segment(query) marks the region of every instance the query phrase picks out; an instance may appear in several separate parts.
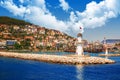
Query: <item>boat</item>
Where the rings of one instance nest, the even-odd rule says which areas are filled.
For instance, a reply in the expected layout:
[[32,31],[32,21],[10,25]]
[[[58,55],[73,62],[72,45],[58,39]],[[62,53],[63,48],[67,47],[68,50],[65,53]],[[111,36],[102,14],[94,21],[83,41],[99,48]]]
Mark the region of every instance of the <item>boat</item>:
[[77,52],[74,50],[64,50],[64,52]]

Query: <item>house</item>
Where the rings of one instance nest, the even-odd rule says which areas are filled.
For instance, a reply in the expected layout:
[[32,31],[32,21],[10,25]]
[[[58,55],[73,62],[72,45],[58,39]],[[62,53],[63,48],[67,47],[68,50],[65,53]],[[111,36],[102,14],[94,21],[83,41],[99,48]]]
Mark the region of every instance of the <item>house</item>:
[[38,28],[37,29],[38,33],[41,34],[45,34],[45,28],[41,27],[40,27]]
[[20,29],[20,27],[18,26],[14,26],[13,29],[16,30]]
[[7,46],[12,46],[18,41],[16,40],[7,40],[6,43]]
[[55,31],[51,29],[50,31],[50,35],[53,36],[55,35]]
[[35,43],[35,47],[39,47],[41,45],[39,40],[36,40]]
[[6,43],[6,41],[2,40],[0,40],[0,50],[1,50],[5,49]]
[[116,46],[114,45],[120,43],[120,39],[105,39],[107,40],[103,40],[101,43],[103,44],[106,43],[108,48],[110,49],[111,47],[111,49]]
[[34,37],[32,36],[25,36],[24,39],[28,39],[32,41],[34,40]]
[[15,44],[17,41],[18,40],[7,40],[6,43],[6,47],[10,49],[13,49]]
[[28,35],[29,34],[37,32],[37,30],[36,26],[32,25],[26,25],[24,29],[25,32],[26,30]]
[[4,39],[10,39],[11,37],[11,33],[2,33]]
[[113,44],[120,43],[120,39],[105,39],[107,40],[103,40],[102,43],[106,42],[108,44]]

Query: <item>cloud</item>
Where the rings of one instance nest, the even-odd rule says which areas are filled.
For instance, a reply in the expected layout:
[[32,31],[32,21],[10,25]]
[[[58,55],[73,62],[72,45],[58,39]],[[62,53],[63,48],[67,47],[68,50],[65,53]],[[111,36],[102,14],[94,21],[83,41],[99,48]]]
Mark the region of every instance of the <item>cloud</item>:
[[24,0],[19,0],[19,2],[24,3]]
[[21,5],[19,5],[19,7],[14,4],[12,0],[7,0],[9,1],[2,2],[1,0],[0,5],[8,10],[16,16],[20,16],[23,17],[25,13],[26,14],[29,14],[30,13],[29,9],[28,9],[25,7]]
[[64,11],[68,11],[68,10],[70,7],[68,4],[65,0],[59,0],[60,4],[60,8],[61,6]]
[[[35,24],[45,26],[45,27],[59,30],[64,31],[61,29],[65,29],[66,27],[65,23],[62,21],[57,20],[55,16],[54,16],[50,13],[48,11],[44,12],[44,10],[34,6],[29,7],[30,11],[31,9],[31,14],[27,15],[26,15],[25,19],[30,21],[31,22],[32,22]],[[34,17],[33,18],[33,16],[34,16]],[[34,21],[35,22],[33,22],[33,21]]]
[[102,1],[98,4],[95,2],[94,1],[88,4],[87,3],[86,10],[83,12],[76,11],[77,16],[79,20],[79,22],[80,20],[83,25],[84,23],[84,27],[88,28],[92,28],[99,27],[103,26],[108,19],[117,17],[119,14],[117,10],[118,7],[116,7],[117,2],[118,4],[117,0],[113,0],[109,1],[110,0],[104,0],[106,1]]
[[[118,0],[106,0],[102,1],[99,3],[97,3],[94,1],[91,2],[86,5],[86,9],[82,12],[78,11],[75,11],[75,10],[68,13],[70,15],[68,21],[66,21],[58,20],[56,16],[55,16],[46,8],[46,4],[45,0],[31,0],[33,1],[28,0],[24,0],[20,5],[16,5],[13,1],[14,0],[10,0],[6,1],[2,1],[1,0],[0,5],[8,10],[16,16],[19,16],[28,21],[38,25],[46,27],[52,29],[60,30],[61,31],[69,34],[73,36],[77,36],[75,35],[79,32],[83,33],[83,29],[81,32],[79,26],[80,27],[87,28],[94,28],[103,26],[110,18],[114,18],[118,16],[120,13],[120,1]],[[60,4],[63,9],[63,10],[67,11],[69,9],[69,5],[63,0],[58,0],[61,2]],[[22,3],[27,3],[26,6],[22,5]]]

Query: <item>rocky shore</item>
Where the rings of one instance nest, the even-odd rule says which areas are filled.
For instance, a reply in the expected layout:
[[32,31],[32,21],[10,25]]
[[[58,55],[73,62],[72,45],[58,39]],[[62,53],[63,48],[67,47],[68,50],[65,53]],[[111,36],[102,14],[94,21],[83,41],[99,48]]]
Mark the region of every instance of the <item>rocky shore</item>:
[[62,56],[54,55],[40,54],[36,54],[24,53],[20,53],[6,52],[0,52],[0,56],[5,57],[16,58],[28,60],[33,60],[45,62],[53,63],[66,64],[76,65],[80,65],[95,64],[108,64],[115,63],[115,61],[108,59],[97,57],[84,56],[80,56],[74,55],[70,56],[66,55]]
[[107,57],[114,56],[120,56],[120,54],[106,54],[108,55],[104,54],[99,54],[99,56],[109,56]]

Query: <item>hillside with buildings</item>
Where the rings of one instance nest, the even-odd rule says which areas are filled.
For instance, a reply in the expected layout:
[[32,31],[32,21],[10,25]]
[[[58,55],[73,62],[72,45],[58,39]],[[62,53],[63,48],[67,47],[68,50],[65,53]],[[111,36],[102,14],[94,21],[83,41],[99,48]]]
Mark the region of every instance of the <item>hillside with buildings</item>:
[[[77,39],[70,36],[57,30],[49,29],[46,28],[41,26],[36,25],[26,22],[25,21],[12,18],[6,17],[0,17],[0,50],[13,51],[46,51],[66,51],[75,52],[76,48]],[[102,42],[98,41],[92,42],[87,42],[87,40],[82,40],[84,49],[84,51],[91,52],[99,52],[104,51],[104,39]],[[120,50],[120,39],[107,39],[106,42],[109,49],[109,51],[111,51]]]
[[66,49],[75,49],[75,43],[76,39],[66,34],[56,30],[50,29],[29,23],[22,20],[15,19],[7,17],[0,17],[0,49],[3,50],[21,50],[38,51],[64,51]]

